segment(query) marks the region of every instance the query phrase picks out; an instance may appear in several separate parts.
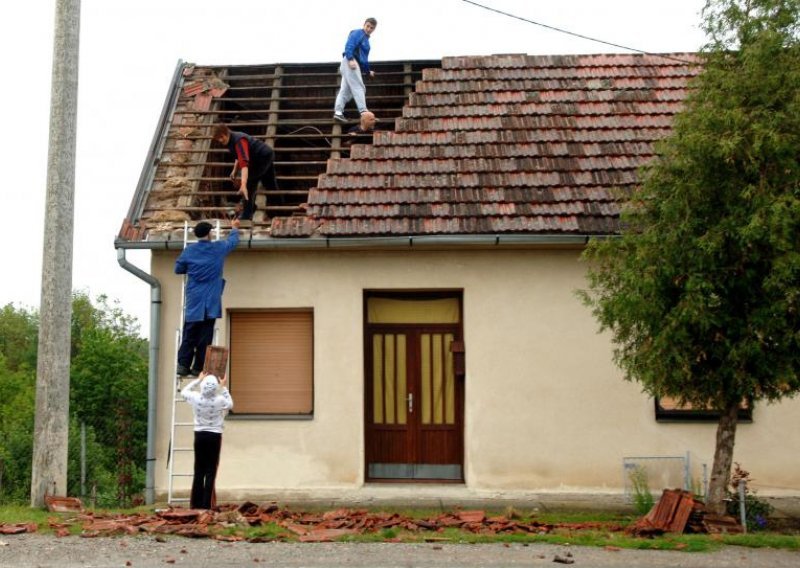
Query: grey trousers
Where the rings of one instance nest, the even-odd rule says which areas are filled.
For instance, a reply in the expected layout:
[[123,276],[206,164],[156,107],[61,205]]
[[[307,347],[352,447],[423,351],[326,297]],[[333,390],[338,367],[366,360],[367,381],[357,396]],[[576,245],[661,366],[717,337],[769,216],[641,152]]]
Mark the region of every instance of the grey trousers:
[[360,113],[367,111],[366,101],[365,97],[366,91],[360,68],[357,64],[356,69],[351,69],[347,60],[344,57],[340,66],[340,72],[342,76],[341,86],[336,98],[334,110],[336,114],[343,114],[345,106],[349,101],[354,99],[357,107]]

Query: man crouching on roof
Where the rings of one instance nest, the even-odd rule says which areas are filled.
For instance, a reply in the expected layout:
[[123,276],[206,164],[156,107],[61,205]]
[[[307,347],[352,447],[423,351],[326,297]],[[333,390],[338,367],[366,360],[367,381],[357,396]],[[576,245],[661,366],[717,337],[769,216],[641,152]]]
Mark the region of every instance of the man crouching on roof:
[[243,197],[243,209],[239,220],[251,220],[256,209],[255,198],[259,181],[264,185],[265,189],[278,190],[277,185],[274,166],[274,152],[271,147],[261,140],[243,132],[234,131],[224,124],[218,124],[213,130],[212,137],[215,142],[227,147],[235,159],[230,178],[234,180],[238,169],[241,173],[241,184],[238,191]]

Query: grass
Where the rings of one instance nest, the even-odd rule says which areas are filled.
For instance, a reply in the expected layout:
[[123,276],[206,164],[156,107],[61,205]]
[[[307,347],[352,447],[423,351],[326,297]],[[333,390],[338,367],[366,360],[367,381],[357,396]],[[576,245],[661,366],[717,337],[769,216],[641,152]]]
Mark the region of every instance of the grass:
[[[56,530],[51,527],[51,522],[61,523],[66,519],[73,515],[53,513],[40,509],[36,509],[20,505],[0,506],[0,524],[24,524],[35,523],[38,527],[37,532],[44,534],[53,534]],[[67,527],[71,535],[80,534],[80,526],[71,524]]]
[[49,519],[54,514],[41,509],[36,509],[20,505],[10,505],[6,506],[0,506],[0,523],[10,524],[27,523],[35,523],[41,527],[42,524],[47,525]]
[[788,535],[765,532],[759,532],[740,535],[725,535],[717,538],[724,544],[729,545],[756,548],[770,548],[796,550],[800,550],[800,536],[794,535]]
[[[346,542],[383,542],[387,541],[411,543],[494,543],[527,544],[539,543],[648,550],[673,550],[689,552],[704,552],[718,549],[723,546],[800,550],[800,534],[783,534],[768,531],[739,535],[666,535],[654,538],[639,538],[630,536],[623,532],[593,528],[589,529],[557,528],[544,534],[502,534],[474,533],[450,527],[439,531],[410,531],[395,527],[371,533],[348,535],[336,540]],[[534,520],[549,524],[578,523],[602,523],[624,527],[633,521],[634,517],[620,514],[596,512],[566,512],[528,513],[508,509],[500,511],[487,511],[487,516],[506,515],[524,522]],[[0,524],[36,523],[43,534],[53,534],[50,521],[63,522],[75,515],[53,513],[20,505],[0,506]],[[242,537],[246,539],[297,541],[297,536],[275,522],[255,527],[228,527],[216,532],[221,535]],[[382,509],[382,511],[419,519],[436,517],[444,511],[429,509],[398,509]],[[135,509],[95,510],[96,513],[121,514],[153,513],[153,507],[140,507]],[[79,522],[69,525],[70,534],[79,534],[81,529]]]

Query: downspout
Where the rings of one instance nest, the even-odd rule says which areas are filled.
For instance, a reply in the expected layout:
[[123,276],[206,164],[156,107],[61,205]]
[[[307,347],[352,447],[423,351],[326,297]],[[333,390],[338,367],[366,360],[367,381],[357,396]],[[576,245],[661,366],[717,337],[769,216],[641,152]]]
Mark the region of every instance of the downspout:
[[[157,396],[161,306],[161,284],[156,278],[127,261],[124,247],[117,247],[117,257],[119,265],[151,286],[151,302],[149,346],[147,431],[145,501],[147,505],[153,504],[155,500],[155,453]],[[175,69],[170,89],[164,103],[157,127],[126,219],[132,220],[140,218],[142,208],[160,160],[161,152],[164,147],[173,110],[180,93],[184,62],[179,60]]]
[[149,347],[147,425],[145,502],[149,505],[153,504],[155,500],[155,453],[157,396],[161,307],[161,285],[158,279],[127,261],[124,248],[117,248],[117,259],[120,266],[150,285],[151,289],[150,320]]

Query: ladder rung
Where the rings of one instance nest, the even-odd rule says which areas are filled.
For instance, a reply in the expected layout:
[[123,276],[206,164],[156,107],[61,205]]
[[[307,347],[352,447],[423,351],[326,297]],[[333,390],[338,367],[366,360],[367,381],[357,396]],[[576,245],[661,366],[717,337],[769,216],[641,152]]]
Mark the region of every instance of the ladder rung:
[[178,447],[179,448],[173,448],[173,452],[184,452],[193,451],[193,448],[190,448],[186,447],[182,448]]
[[194,423],[192,422],[177,422],[176,421],[175,426],[194,426]]
[[170,503],[179,502],[188,502],[191,500],[188,498],[172,498],[170,501]]
[[193,473],[174,473],[173,472],[172,477],[193,477]]

